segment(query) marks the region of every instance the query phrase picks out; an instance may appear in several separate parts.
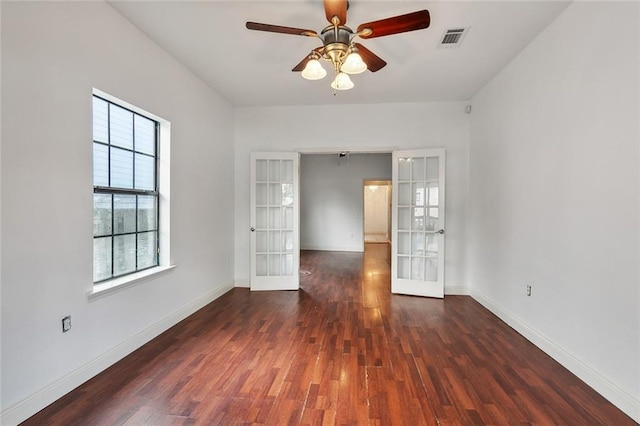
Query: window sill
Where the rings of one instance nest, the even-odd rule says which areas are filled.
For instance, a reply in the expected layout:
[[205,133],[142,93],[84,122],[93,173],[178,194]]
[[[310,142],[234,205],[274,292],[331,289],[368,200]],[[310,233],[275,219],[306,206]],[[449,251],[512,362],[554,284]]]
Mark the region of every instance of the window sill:
[[177,265],[171,265],[167,266],[160,266],[125,276],[113,279],[106,282],[94,285],[91,291],[87,292],[87,298],[90,300],[94,299],[123,290],[132,286],[140,283],[158,275],[165,273],[177,267]]

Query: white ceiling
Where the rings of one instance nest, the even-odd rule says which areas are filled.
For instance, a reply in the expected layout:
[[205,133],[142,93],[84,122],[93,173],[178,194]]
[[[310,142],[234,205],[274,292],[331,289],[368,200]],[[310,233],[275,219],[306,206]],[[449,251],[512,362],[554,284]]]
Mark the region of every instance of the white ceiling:
[[[251,21],[320,31],[328,24],[324,16],[323,2],[318,0],[260,1],[210,1],[109,1],[114,8],[233,105],[245,106],[384,103],[468,100],[567,7],[567,1],[350,1],[347,26],[355,28],[362,23],[425,9],[431,13],[431,26],[424,30],[359,41],[387,62],[387,66],[375,73],[369,71],[352,77],[356,88],[333,95],[330,85],[331,73],[320,81],[308,81],[290,70],[314,49],[322,44],[315,38],[246,30],[245,21]],[[437,48],[446,29],[469,27],[469,32],[459,47],[454,49]]]

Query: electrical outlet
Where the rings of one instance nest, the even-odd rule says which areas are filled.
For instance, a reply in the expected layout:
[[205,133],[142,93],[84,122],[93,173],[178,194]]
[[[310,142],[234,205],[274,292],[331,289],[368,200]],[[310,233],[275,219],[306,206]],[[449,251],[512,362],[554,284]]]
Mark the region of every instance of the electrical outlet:
[[71,316],[69,315],[62,319],[62,331],[65,332],[69,331],[71,328]]
[[527,296],[531,296],[532,294],[532,287],[531,285],[527,285],[526,288],[526,292]]

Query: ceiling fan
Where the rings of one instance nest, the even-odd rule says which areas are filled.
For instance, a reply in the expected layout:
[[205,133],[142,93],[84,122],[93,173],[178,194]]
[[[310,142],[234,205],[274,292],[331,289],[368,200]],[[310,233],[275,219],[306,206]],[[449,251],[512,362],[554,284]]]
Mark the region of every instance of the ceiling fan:
[[336,90],[347,90],[355,87],[348,74],[362,74],[366,69],[375,72],[386,66],[386,62],[361,44],[353,41],[357,37],[365,39],[391,35],[428,28],[430,24],[430,16],[428,10],[422,10],[406,14],[361,24],[357,28],[355,32],[347,26],[347,11],[349,4],[347,0],[324,0],[324,6],[326,18],[331,25],[327,26],[319,33],[311,30],[246,21],[246,29],[319,38],[322,42],[322,46],[314,48],[309,55],[293,68],[292,72],[300,72],[305,79],[312,80],[317,80],[325,77],[327,73],[318,60],[323,59],[329,61],[334,69],[336,76],[330,86]]

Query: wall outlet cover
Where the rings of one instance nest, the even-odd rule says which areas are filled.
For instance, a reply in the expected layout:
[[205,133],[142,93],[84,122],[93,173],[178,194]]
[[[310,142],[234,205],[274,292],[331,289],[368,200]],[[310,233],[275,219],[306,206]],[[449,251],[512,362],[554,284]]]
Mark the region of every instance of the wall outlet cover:
[[71,317],[70,315],[65,317],[62,320],[62,331],[65,332],[69,331],[71,327]]

